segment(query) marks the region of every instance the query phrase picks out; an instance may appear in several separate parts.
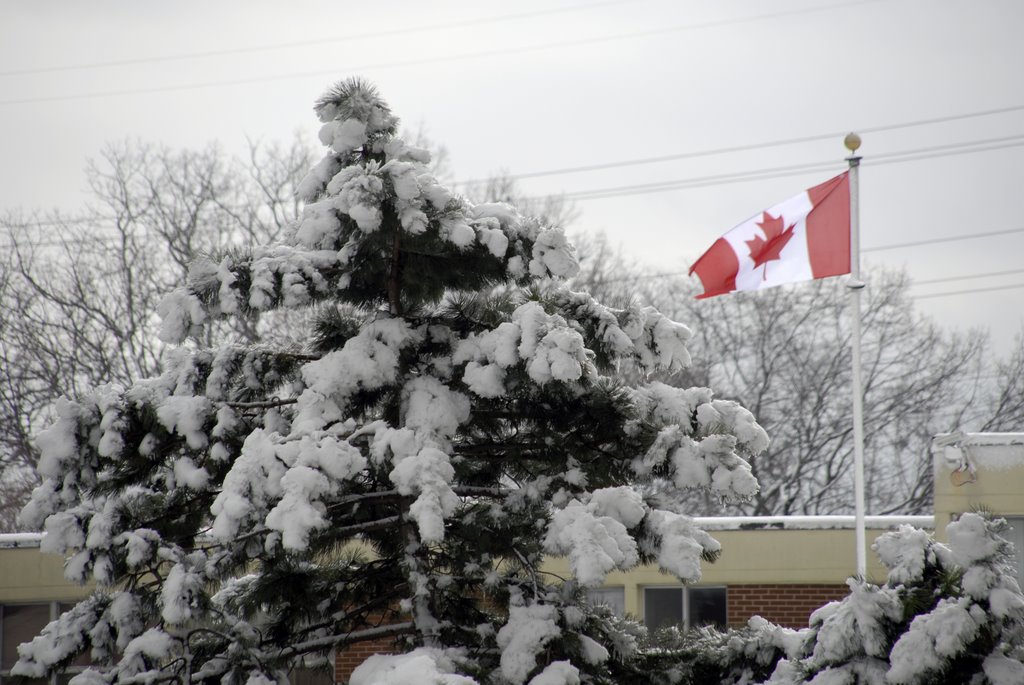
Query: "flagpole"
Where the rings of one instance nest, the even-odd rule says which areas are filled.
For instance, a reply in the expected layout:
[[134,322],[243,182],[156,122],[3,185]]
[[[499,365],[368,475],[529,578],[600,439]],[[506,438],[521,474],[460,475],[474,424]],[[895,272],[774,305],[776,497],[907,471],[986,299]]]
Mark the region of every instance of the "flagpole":
[[861,316],[860,293],[866,284],[861,280],[860,267],[859,230],[859,165],[861,157],[855,154],[861,144],[861,138],[855,133],[849,133],[843,142],[851,154],[846,159],[849,165],[850,211],[850,252],[851,266],[848,287],[850,293],[852,364],[855,512],[857,575],[866,577],[865,491],[864,482],[864,458],[863,401],[861,348]]

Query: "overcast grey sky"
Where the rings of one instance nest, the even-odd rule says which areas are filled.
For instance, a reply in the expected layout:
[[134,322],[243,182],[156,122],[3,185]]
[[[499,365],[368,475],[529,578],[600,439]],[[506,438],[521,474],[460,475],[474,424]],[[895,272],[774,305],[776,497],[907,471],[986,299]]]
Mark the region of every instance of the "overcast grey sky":
[[[975,289],[1001,289],[917,300],[921,309],[947,325],[991,327],[999,350],[1009,350],[1023,320],[1023,272],[981,278],[958,277],[1023,269],[1024,139],[1024,3],[1019,0],[592,0],[311,2],[181,1],[170,3],[6,0],[0,7],[0,208],[80,210],[86,197],[83,167],[108,141],[130,138],[194,147],[217,140],[230,152],[244,149],[246,137],[285,141],[296,131],[316,141],[312,101],[335,80],[358,74],[374,81],[408,127],[426,126],[434,140],[447,147],[458,179],[480,178],[499,171],[520,175],[596,164],[606,169],[525,177],[521,185],[529,195],[639,186],[608,197],[579,199],[579,228],[604,231],[631,255],[666,271],[684,269],[723,232],[753,214],[844,169],[841,132],[862,131],[862,241],[865,264],[905,265],[915,280],[954,279],[914,286],[915,296]],[[796,172],[725,183],[711,176],[797,166]],[[967,235],[973,239],[886,250],[869,248]],[[741,151],[639,164],[619,163],[733,148]],[[651,184],[701,178],[699,186],[652,192]],[[781,146],[763,146],[774,141],[820,137],[834,136]]]

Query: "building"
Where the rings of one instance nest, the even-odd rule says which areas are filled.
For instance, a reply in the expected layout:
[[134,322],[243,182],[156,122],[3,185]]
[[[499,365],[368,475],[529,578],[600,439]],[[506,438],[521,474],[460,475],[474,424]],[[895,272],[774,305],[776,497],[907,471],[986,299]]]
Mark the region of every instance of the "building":
[[[842,598],[848,591],[846,581],[856,566],[854,516],[792,517],[749,517],[697,518],[696,524],[709,532],[722,544],[722,555],[714,564],[704,564],[701,582],[687,587],[654,566],[645,566],[626,573],[612,572],[602,587],[590,592],[591,597],[612,607],[617,613],[637,616],[651,629],[674,624],[692,625],[713,624],[722,627],[741,627],[755,614],[787,627],[805,627],[811,612],[829,601]],[[883,533],[904,524],[933,529],[933,516],[866,517],[868,544]],[[869,556],[868,578],[884,581],[886,571],[873,556]],[[551,559],[547,569],[565,577],[569,573],[565,559]]]
[[[721,541],[723,552],[717,563],[704,565],[701,582],[688,586],[650,566],[625,573],[611,573],[602,587],[591,591],[592,599],[606,603],[620,613],[634,615],[653,629],[666,624],[740,626],[757,614],[783,626],[804,627],[811,612],[826,602],[843,597],[847,591],[846,580],[855,570],[855,536],[853,516],[796,517],[734,517],[697,519],[697,523]],[[934,516],[890,517],[866,517],[868,544],[879,535],[904,523],[933,530],[943,540],[945,525],[965,511],[985,510],[1006,518],[1012,526],[1010,536],[1018,549],[1024,549],[1024,433],[984,434],[955,434],[939,436],[933,442],[934,486]],[[68,604],[86,595],[89,590],[63,580],[61,558],[40,553],[38,534],[0,535],[0,685],[6,685],[8,670],[16,659],[16,645],[34,635]],[[335,682],[345,682],[352,669],[376,649],[387,651],[387,643],[359,645],[335,655]],[[869,554],[868,577],[881,583],[885,577],[885,569]],[[569,575],[565,559],[549,559],[546,569],[563,576]],[[1024,568],[1018,555],[1018,574],[1024,586]],[[50,685],[60,685],[68,680],[65,673]],[[307,673],[296,679],[310,680]]]
[[1024,433],[987,433],[969,434],[958,433],[935,437],[932,448],[934,472],[934,513],[937,536],[941,541],[945,536],[945,526],[966,511],[986,511],[1006,519],[1010,525],[1009,538],[1017,550],[1018,583],[1024,588],[1024,472]]

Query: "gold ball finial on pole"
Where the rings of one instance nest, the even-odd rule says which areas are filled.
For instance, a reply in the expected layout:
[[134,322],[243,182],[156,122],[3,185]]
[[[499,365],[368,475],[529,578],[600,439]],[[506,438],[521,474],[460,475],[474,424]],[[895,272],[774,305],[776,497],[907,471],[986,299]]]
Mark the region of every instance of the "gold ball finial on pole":
[[860,136],[852,131],[844,139],[844,146],[852,153],[856,153],[862,142]]

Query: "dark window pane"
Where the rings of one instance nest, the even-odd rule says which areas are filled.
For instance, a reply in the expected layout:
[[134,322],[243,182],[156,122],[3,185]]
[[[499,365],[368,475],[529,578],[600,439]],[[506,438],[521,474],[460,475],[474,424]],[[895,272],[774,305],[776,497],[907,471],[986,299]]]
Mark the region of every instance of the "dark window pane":
[[41,632],[42,628],[50,621],[50,604],[38,604],[34,605],[2,605],[2,651],[0,651],[0,669],[9,670],[18,660],[17,646],[22,643],[30,641]]
[[1013,544],[1015,549],[1015,559],[1018,582],[1024,588],[1024,517],[1005,517],[1011,528],[1003,536]]
[[616,616],[624,617],[624,588],[591,588],[586,591],[588,601],[594,606],[604,605],[608,606]]
[[291,670],[289,674],[289,681],[290,685],[332,685],[333,682],[332,675],[328,667],[320,668],[296,667]]
[[0,685],[49,685],[49,680],[45,679],[26,679],[19,677],[12,677],[8,676],[6,677],[0,677]]
[[712,625],[721,629],[726,628],[727,618],[727,593],[725,587],[691,587],[689,591],[689,626],[694,627],[705,625]]
[[663,627],[683,624],[683,588],[646,588],[644,592],[644,624],[651,630],[656,630]]
[[79,674],[75,672],[67,672],[65,673],[57,673],[57,685],[67,685],[74,676]]

